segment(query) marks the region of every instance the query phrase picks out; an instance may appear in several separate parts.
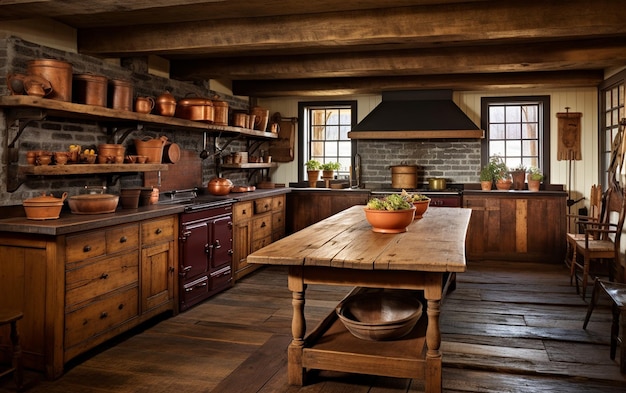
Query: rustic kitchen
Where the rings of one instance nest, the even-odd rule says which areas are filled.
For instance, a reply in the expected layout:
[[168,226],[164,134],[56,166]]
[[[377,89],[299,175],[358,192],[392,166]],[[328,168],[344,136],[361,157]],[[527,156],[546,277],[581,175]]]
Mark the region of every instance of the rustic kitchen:
[[[602,300],[591,318],[592,332],[581,328],[594,283],[585,258],[571,257],[569,239],[582,228],[573,217],[595,212],[593,187],[621,191],[626,73],[626,9],[616,1],[602,0],[593,5],[577,0],[565,8],[551,2],[439,1],[347,1],[340,4],[265,0],[253,9],[239,1],[159,1],[130,5],[117,1],[93,1],[88,10],[78,2],[19,0],[0,4],[0,111],[0,371],[1,392],[15,390],[47,391],[99,354],[151,331],[190,324],[189,330],[224,328],[218,341],[245,343],[235,332],[237,300],[281,296],[280,333],[256,338],[255,348],[278,347],[280,382],[253,390],[232,376],[253,360],[263,365],[262,350],[232,365],[205,389],[187,391],[281,391],[324,381],[332,392],[335,374],[367,375],[387,388],[385,378],[413,381],[389,391],[476,391],[453,388],[446,358],[457,296],[479,301],[477,282],[509,265],[501,274],[514,282],[526,274],[524,266],[562,281],[556,301],[583,312],[565,311],[588,350],[598,351],[611,376],[580,378],[607,387],[626,387],[622,355],[609,359],[610,309]],[[354,331],[349,318],[375,303],[399,313],[411,308],[410,328],[390,338]],[[368,215],[375,203],[388,203],[398,195],[411,218],[389,229],[374,223]],[[608,268],[611,281],[624,281],[623,251]],[[122,383],[110,391],[141,391]],[[426,200],[425,211],[416,213],[419,199]],[[514,14],[530,18],[525,26]],[[381,32],[364,27],[376,23]]]

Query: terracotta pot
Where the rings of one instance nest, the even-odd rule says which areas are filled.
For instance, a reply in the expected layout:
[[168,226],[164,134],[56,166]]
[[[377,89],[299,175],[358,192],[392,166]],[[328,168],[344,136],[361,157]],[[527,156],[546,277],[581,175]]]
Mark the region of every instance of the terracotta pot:
[[125,148],[122,144],[101,144],[97,146],[98,154],[98,162],[102,164],[109,163],[109,164],[123,162],[124,158]]
[[159,138],[153,138],[135,139],[134,141],[135,147],[139,156],[147,156],[147,163],[154,164],[160,164],[162,161],[163,153],[163,149],[167,141],[167,137],[163,136]]
[[77,214],[97,214],[112,213],[116,210],[119,200],[119,196],[108,194],[86,194],[82,195],[72,196],[67,200],[72,213]]
[[207,186],[207,190],[213,195],[221,196],[226,195],[230,193],[233,187],[233,183],[229,179],[221,178],[214,178],[209,181]]
[[62,198],[57,198],[51,195],[47,195],[43,192],[42,196],[32,198],[23,201],[23,205],[27,219],[36,220],[58,219],[65,199],[67,198],[67,193],[63,193]]
[[416,201],[412,202],[416,210],[415,211],[415,215],[414,219],[421,219],[428,208],[431,200],[427,198],[427,200]]
[[526,173],[525,171],[511,171],[511,175],[513,183],[511,187],[515,190],[523,190],[524,188],[525,183]]
[[513,182],[509,179],[505,181],[498,180],[500,181],[496,181],[496,188],[499,190],[510,190],[512,186]]
[[120,201],[122,208],[127,209],[134,209],[138,208],[139,204],[139,200],[141,192],[141,189],[137,188],[131,189],[120,189]]
[[481,181],[481,190],[485,191],[489,191],[492,189],[493,183],[492,181]]
[[317,186],[317,182],[319,179],[320,174],[320,170],[307,170],[309,187],[313,188]]
[[414,205],[411,209],[397,210],[376,210],[364,208],[366,220],[372,227],[372,231],[379,233],[399,233],[406,232],[407,228],[414,219],[415,211],[416,209]]

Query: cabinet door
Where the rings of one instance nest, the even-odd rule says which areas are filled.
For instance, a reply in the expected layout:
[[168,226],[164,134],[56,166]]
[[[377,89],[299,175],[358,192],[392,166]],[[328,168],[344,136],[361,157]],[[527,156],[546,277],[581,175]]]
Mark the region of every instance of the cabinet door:
[[233,230],[233,269],[235,272],[235,279],[239,279],[242,275],[238,274],[249,265],[246,260],[247,256],[250,252],[251,241],[250,226],[251,221],[246,221],[234,225]]
[[181,238],[179,268],[179,275],[183,278],[188,278],[195,277],[209,270],[209,245],[210,229],[208,221],[203,221],[185,225],[182,229],[181,234]]
[[174,297],[174,254],[173,256],[174,245],[172,241],[142,249],[142,272],[141,281],[142,285],[141,290],[142,308],[142,312],[144,312],[158,306],[172,301]]
[[210,261],[209,270],[212,272],[228,265],[228,266],[232,265],[232,258],[233,250],[232,245],[233,241],[232,236],[232,220],[230,216],[213,219],[210,224],[211,226],[208,248],[210,255]]

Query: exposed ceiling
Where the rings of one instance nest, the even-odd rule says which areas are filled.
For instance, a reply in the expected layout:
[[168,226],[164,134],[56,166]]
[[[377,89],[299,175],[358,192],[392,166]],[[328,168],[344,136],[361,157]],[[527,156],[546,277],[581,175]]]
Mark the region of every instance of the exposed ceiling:
[[77,29],[79,51],[89,55],[107,57],[136,57],[156,55],[170,60],[172,78],[183,80],[209,79],[232,80],[234,94],[259,97],[273,96],[378,93],[385,90],[441,88],[459,90],[536,87],[544,88],[594,86],[603,79],[604,70],[626,66],[626,8],[623,0],[469,0],[465,1],[445,0],[208,0],[1,0],[0,21],[48,17]]

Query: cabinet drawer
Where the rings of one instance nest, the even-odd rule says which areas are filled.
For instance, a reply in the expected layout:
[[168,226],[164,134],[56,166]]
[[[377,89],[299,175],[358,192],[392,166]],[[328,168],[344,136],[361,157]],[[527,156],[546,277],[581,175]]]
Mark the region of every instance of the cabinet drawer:
[[74,236],[68,236],[66,240],[66,262],[70,263],[80,261],[89,258],[105,255],[106,251],[106,240],[105,235],[101,232],[89,232]]
[[143,223],[141,226],[141,239],[144,246],[148,244],[173,240],[174,236],[174,231],[175,219],[172,217],[163,219],[159,219]]
[[120,227],[114,227],[106,231],[105,235],[106,241],[106,250],[107,254],[110,254],[121,251],[136,249],[138,248],[139,228],[138,224],[131,225]]
[[233,210],[233,222],[237,223],[251,218],[253,214],[252,206],[252,202],[242,202],[234,204]]
[[261,217],[255,218],[252,222],[252,230],[251,228],[252,235],[252,239],[255,240],[266,237],[270,235],[272,230],[272,219],[270,215],[265,215]]
[[280,229],[284,229],[284,217],[283,213],[273,213],[272,216],[272,231],[276,231]]
[[138,283],[138,278],[139,252],[131,252],[120,256],[101,259],[97,262],[82,266],[76,269],[66,271],[66,311],[70,311],[76,305],[133,283]]
[[78,309],[66,315],[65,330],[65,346],[66,350],[71,347],[115,327],[132,318],[138,315],[138,287],[134,287],[123,291],[116,292],[113,295],[91,303],[85,307]]
[[267,236],[267,237],[253,241],[251,247],[251,253],[256,251],[270,244],[271,244],[272,240],[271,236]]
[[258,199],[254,201],[254,210],[255,214],[259,214],[271,211],[272,207],[272,199],[273,198],[269,197],[268,198],[264,198]]
[[285,204],[285,197],[286,196],[282,195],[280,196],[276,196],[272,198],[272,211],[283,211]]

